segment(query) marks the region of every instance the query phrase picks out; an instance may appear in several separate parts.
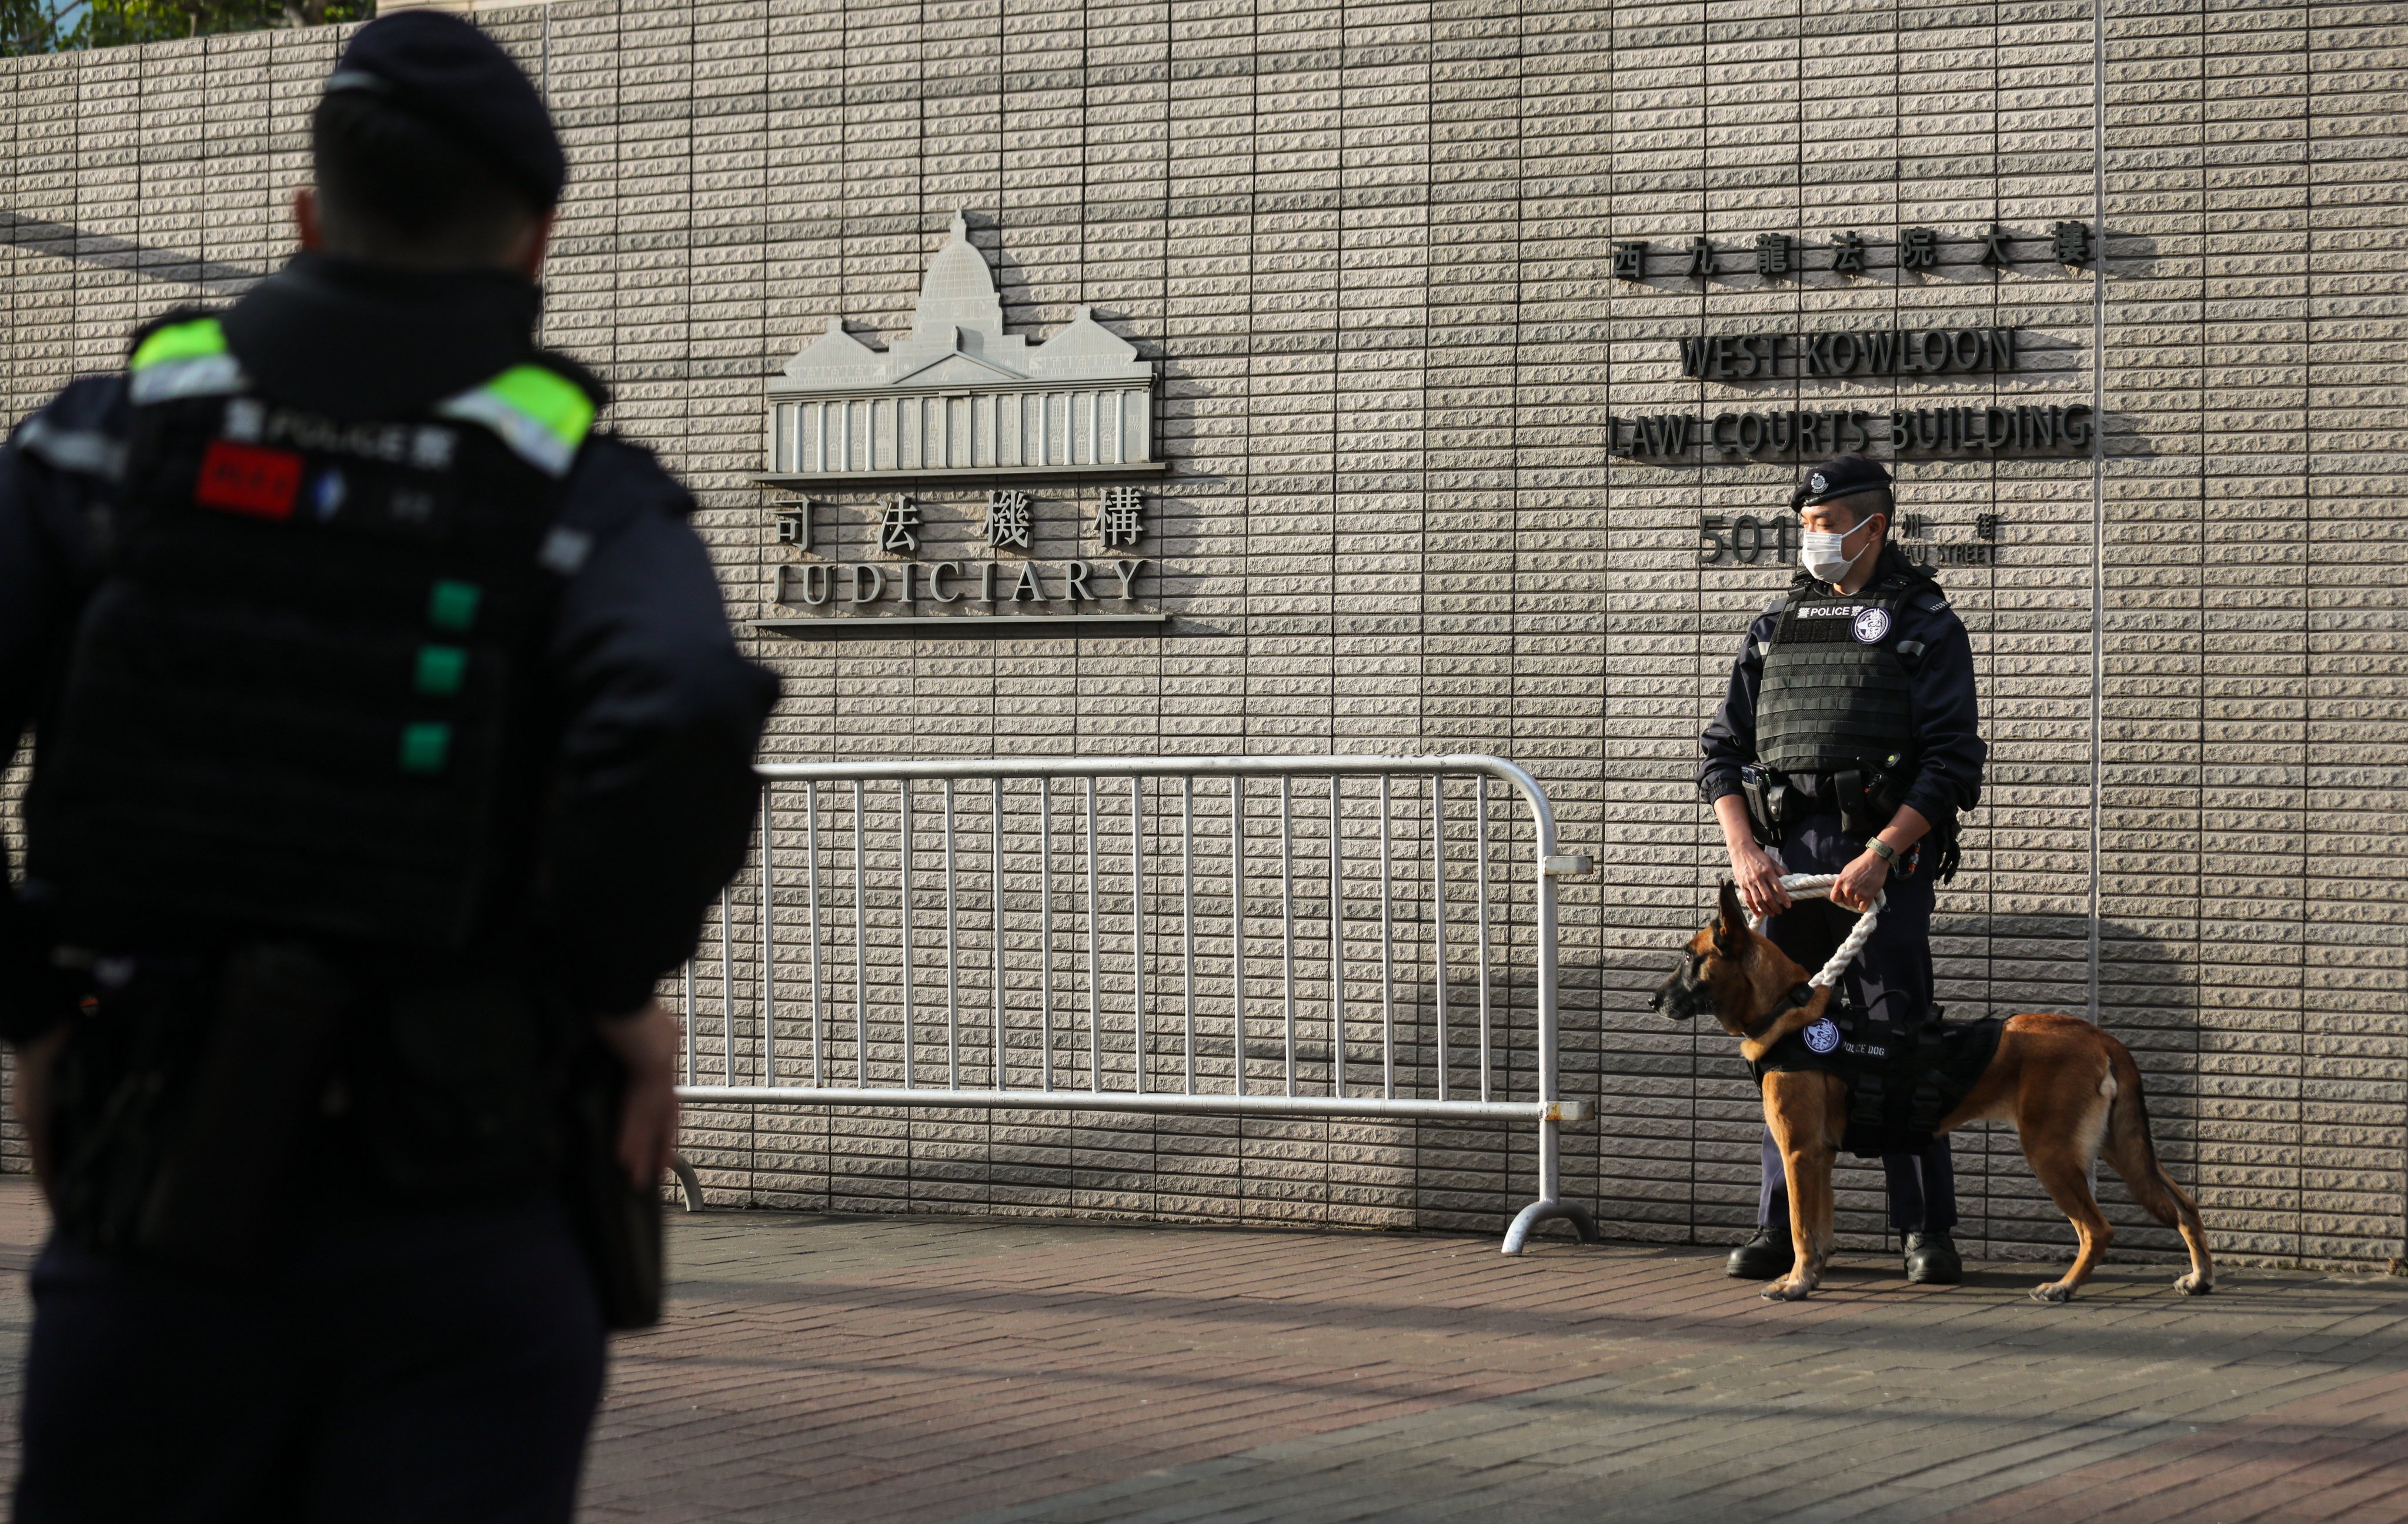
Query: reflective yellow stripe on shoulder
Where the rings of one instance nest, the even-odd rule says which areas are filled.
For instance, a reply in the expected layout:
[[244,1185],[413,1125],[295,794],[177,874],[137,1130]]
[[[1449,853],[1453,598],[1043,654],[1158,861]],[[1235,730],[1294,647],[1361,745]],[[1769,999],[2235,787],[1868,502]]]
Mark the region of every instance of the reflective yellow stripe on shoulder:
[[221,323],[216,318],[201,318],[163,327],[148,335],[136,348],[129,363],[131,400],[138,405],[189,397],[230,393],[243,390],[249,382],[227,345]]
[[135,351],[128,367],[138,371],[165,363],[227,353],[227,347],[221,323],[216,318],[203,318],[161,327],[146,336]]
[[493,432],[512,450],[538,469],[555,477],[566,475],[595,418],[595,406],[581,388],[560,375],[536,364],[516,365],[479,387],[437,405],[438,414],[480,424]]

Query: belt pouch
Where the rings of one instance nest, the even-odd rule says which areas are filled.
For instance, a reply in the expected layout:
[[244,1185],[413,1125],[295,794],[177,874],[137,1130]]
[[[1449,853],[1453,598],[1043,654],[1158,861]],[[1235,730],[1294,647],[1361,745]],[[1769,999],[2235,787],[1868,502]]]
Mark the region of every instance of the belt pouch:
[[247,945],[229,955],[222,971],[215,1018],[200,1050],[181,1116],[174,1126],[135,1231],[136,1247],[166,1259],[236,1270],[254,1261],[266,1246],[274,1220],[290,1211],[305,1131],[322,1104],[330,1072],[336,1025],[351,997],[348,982],[336,967],[306,945],[281,943]]
[[1783,788],[1765,768],[1751,765],[1742,769],[1742,790],[1753,828],[1759,845],[1772,847],[1781,845],[1784,839],[1780,804]]
[[652,1326],[660,1317],[664,1275],[662,1203],[658,1185],[637,1186],[629,1180],[615,1153],[626,1076],[615,1058],[596,1043],[588,1043],[575,1061],[569,1090],[570,1131],[564,1194],[573,1229],[593,1276],[606,1328],[630,1330]]
[[1867,824],[1866,793],[1862,772],[1853,768],[1839,771],[1833,775],[1832,782],[1842,832],[1851,837],[1870,834]]

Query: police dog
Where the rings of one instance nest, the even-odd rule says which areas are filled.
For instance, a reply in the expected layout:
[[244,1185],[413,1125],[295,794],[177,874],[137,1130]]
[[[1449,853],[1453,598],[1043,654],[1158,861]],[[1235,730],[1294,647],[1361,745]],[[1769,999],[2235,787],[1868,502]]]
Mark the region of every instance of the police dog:
[[[2123,1043],[2086,1021],[2058,1014],[2023,1013],[2005,1021],[1998,1051],[1962,1104],[1939,1125],[1942,1133],[1974,1120],[2012,1118],[2031,1169],[2078,1232],[2078,1253],[2065,1275],[2033,1289],[2036,1301],[2067,1302],[2098,1264],[2114,1234],[2089,1189],[2088,1167],[2102,1155],[2121,1176],[2133,1199],[2159,1221],[2178,1229],[2189,1252],[2190,1269],[2172,1283],[2184,1294],[2206,1294],[2214,1288],[2213,1265],[2200,1216],[2194,1203],[2162,1168],[2150,1137],[2139,1069]],[[1657,989],[1655,1004],[1677,1020],[1710,1009],[1753,1063],[1779,1040],[1818,1020],[1832,996],[1828,987],[1764,1025],[1808,973],[1753,931],[1731,882],[1722,884],[1718,919],[1690,938],[1684,963]],[[1833,1245],[1833,1164],[1845,1127],[1846,1089],[1841,1076],[1826,1072],[1775,1072],[1761,1086],[1766,1118],[1784,1160],[1796,1257],[1793,1270],[1762,1291],[1769,1300],[1799,1301],[1815,1289]]]

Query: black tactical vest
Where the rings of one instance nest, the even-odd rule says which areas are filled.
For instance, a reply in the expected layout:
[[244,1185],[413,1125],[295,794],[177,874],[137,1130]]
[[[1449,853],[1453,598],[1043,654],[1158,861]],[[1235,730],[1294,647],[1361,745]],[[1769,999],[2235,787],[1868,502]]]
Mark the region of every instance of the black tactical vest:
[[1910,675],[1897,649],[1897,612],[1903,598],[1920,585],[1912,578],[1891,576],[1849,598],[1821,592],[1790,594],[1765,652],[1756,705],[1756,755],[1762,764],[1784,774],[1827,774],[1845,769],[1911,771],[1915,741]]
[[94,947],[185,945],[226,933],[290,933],[440,950],[466,941],[498,869],[500,785],[530,720],[529,677],[557,576],[576,569],[588,542],[552,520],[595,408],[577,384],[540,365],[521,365],[415,418],[371,423],[338,422],[254,395],[212,318],[156,329],[136,349],[128,385],[136,420],[105,545],[105,574],[79,623],[55,725],[39,738],[37,786],[28,804],[29,885],[53,902],[64,940]]

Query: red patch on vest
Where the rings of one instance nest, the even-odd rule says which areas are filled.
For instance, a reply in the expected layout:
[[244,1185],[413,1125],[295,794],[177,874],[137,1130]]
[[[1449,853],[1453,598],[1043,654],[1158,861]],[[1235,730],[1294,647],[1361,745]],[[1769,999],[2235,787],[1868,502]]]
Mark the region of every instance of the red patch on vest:
[[193,498],[200,506],[279,520],[290,519],[304,473],[305,460],[300,454],[237,444],[221,438],[211,442],[203,457]]

